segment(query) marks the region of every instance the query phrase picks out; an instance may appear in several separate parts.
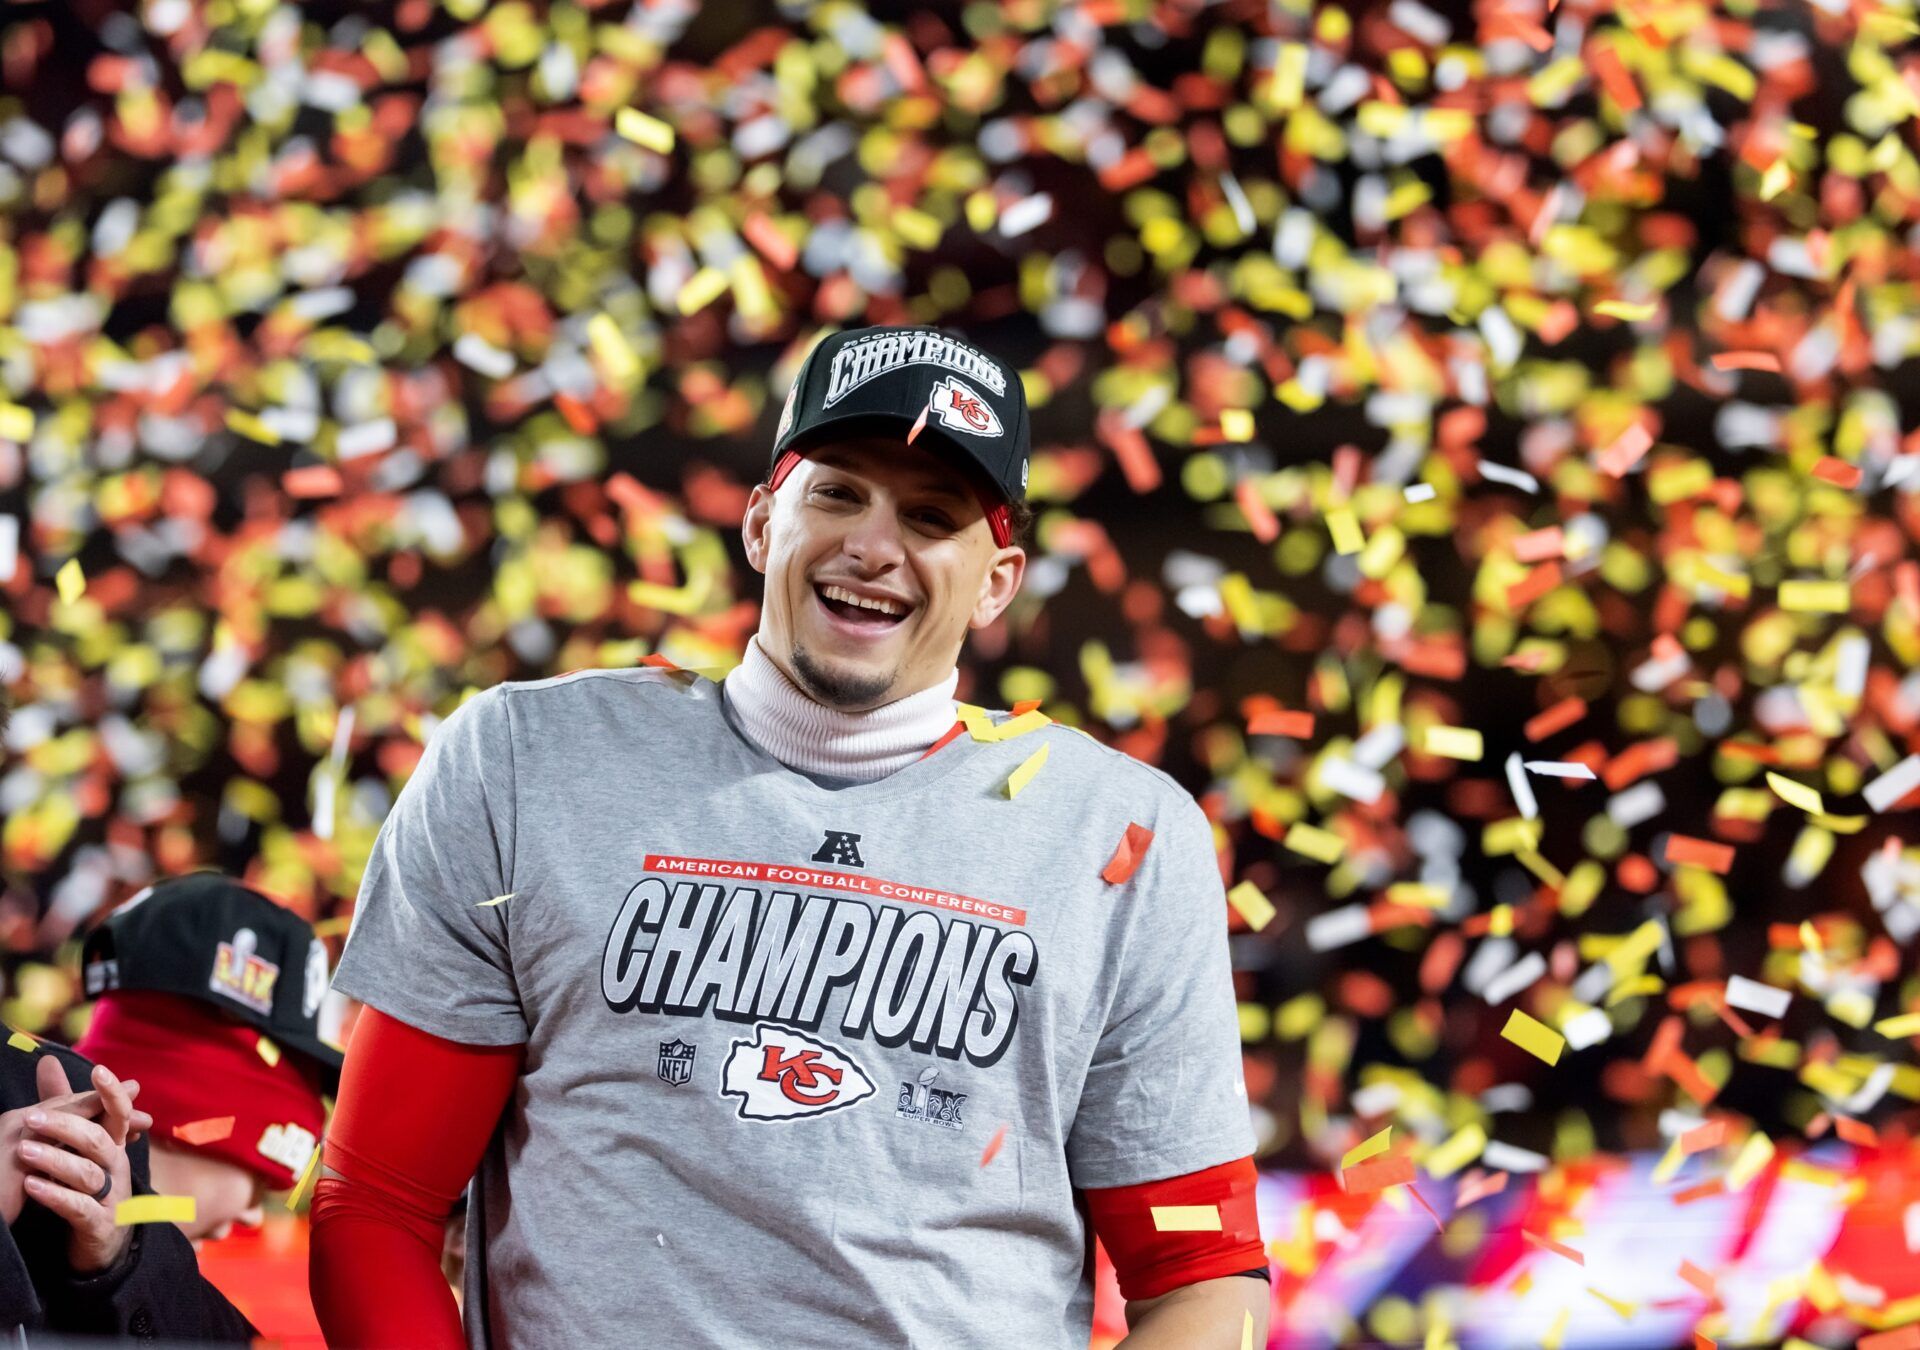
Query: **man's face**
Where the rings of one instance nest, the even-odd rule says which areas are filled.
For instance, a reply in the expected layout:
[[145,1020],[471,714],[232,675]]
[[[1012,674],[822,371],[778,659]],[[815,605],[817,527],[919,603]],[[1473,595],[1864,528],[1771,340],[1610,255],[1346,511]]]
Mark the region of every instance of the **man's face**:
[[749,562],[768,579],[758,638],[769,657],[815,701],[847,711],[865,711],[934,685],[954,666],[967,631],[989,626],[1016,594],[1026,564],[1023,549],[997,547],[981,507],[960,469],[926,448],[870,438],[816,447],[775,492],[756,485],[742,526]]

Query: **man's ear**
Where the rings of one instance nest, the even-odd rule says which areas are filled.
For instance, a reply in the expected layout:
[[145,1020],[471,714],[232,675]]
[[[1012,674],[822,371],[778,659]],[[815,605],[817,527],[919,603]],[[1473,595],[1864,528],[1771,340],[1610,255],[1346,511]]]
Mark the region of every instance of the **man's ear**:
[[743,543],[748,561],[755,571],[764,574],[767,570],[767,561],[770,545],[769,532],[775,497],[773,490],[763,483],[752,488],[741,526]]
[[997,550],[983,583],[980,596],[969,619],[969,627],[975,630],[985,629],[997,619],[1016,595],[1023,579],[1027,558],[1023,549],[1015,545]]

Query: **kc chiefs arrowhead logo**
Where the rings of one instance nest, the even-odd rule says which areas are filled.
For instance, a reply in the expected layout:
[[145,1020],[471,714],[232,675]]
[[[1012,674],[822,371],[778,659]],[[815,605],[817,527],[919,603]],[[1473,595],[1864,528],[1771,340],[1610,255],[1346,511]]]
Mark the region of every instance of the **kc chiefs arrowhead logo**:
[[1004,434],[1004,428],[992,408],[981,395],[956,377],[947,376],[935,384],[931,397],[931,410],[945,426],[974,435],[998,437]]
[[853,1059],[839,1048],[791,1028],[762,1023],[756,1026],[753,1040],[734,1040],[722,1074],[721,1096],[739,1098],[739,1119],[776,1120],[821,1114],[851,1105],[875,1093],[874,1083]]

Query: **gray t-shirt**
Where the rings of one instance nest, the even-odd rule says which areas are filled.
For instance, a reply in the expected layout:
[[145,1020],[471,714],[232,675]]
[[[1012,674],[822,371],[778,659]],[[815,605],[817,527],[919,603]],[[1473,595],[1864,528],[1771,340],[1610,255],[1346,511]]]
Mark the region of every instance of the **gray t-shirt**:
[[[378,835],[334,987],[420,1029],[467,1044],[525,1044],[524,1073],[470,1192],[467,1328],[472,1346],[849,1347],[1013,1346],[1083,1350],[1091,1322],[1091,1235],[1074,1191],[1174,1177],[1250,1154],[1253,1142],[1240,1066],[1221,880],[1205,815],[1171,777],[1057,724],[994,743],[962,736],[908,768],[873,783],[828,788],[784,767],[736,729],[715,682],[639,667],[501,685],[475,696],[440,726]],[[1130,821],[1155,831],[1140,870],[1119,886],[1100,877]],[[1044,745],[1045,767],[1010,800],[1008,775]]]

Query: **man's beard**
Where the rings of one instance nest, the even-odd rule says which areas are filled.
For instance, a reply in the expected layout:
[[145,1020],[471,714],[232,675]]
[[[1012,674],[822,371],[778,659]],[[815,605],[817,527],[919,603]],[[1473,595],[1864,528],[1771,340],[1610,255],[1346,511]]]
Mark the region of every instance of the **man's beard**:
[[796,644],[792,657],[794,672],[804,691],[818,702],[830,707],[848,711],[862,711],[877,705],[892,687],[897,671],[881,675],[860,675],[842,674],[816,662],[806,647]]

